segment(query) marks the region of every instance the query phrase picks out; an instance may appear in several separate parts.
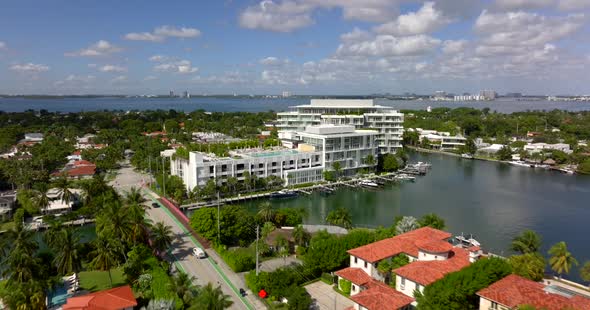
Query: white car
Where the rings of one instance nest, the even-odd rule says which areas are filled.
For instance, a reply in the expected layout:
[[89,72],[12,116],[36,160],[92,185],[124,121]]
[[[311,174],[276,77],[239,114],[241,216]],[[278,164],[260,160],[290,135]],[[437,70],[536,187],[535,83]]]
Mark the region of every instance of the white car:
[[199,247],[195,247],[194,249],[193,247],[193,255],[198,258],[206,258],[207,256],[204,250]]

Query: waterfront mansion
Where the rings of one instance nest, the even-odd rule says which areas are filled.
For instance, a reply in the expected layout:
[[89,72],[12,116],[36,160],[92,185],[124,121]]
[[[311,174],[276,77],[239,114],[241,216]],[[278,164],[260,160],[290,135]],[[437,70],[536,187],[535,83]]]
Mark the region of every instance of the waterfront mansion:
[[326,170],[333,170],[337,162],[340,175],[354,175],[361,170],[374,167],[377,162],[376,158],[378,153],[377,130],[355,129],[355,126],[325,124],[313,126],[307,126],[304,131],[293,132],[293,143],[290,148],[256,149],[231,150],[228,157],[221,157],[200,152],[190,152],[188,158],[182,158],[178,156],[172,156],[171,163],[171,174],[181,177],[188,190],[192,190],[196,186],[204,186],[210,178],[221,183],[226,182],[229,177],[235,177],[240,181],[244,181],[246,172],[253,176],[264,178],[273,175],[282,178],[287,186],[291,185],[322,181]]
[[[424,227],[406,233],[349,250],[350,258],[350,267],[337,271],[339,287],[341,278],[351,282],[350,298],[355,303],[354,310],[412,309],[416,304],[414,297],[414,290],[423,292],[424,287],[443,278],[446,274],[460,270],[478,259],[482,254],[481,249],[477,246],[466,247],[462,246],[454,246],[448,241],[452,235],[447,232],[428,227]],[[409,259],[409,264],[393,270],[395,289],[383,283],[384,279],[377,269],[379,262],[389,260],[398,255],[406,255]]]

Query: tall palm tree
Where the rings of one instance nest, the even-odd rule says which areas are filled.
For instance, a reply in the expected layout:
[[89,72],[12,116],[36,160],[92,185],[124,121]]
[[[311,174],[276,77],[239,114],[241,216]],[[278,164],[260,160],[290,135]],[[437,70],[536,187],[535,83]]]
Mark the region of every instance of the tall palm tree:
[[444,219],[433,213],[431,213],[423,216],[419,221],[420,226],[425,227],[427,226],[430,227],[441,230],[445,229],[446,224],[445,223]]
[[5,243],[10,247],[6,256],[1,265],[2,267],[2,275],[8,278],[8,283],[23,283],[33,279],[35,274],[37,271],[37,261],[34,256],[35,253],[38,248],[38,244],[34,239],[33,231],[26,228],[20,223],[16,223],[15,228],[7,232],[2,236]]
[[127,241],[130,240],[131,232],[130,219],[129,221],[130,215],[125,208],[123,208],[118,200],[115,200],[108,203],[100,215],[96,218],[96,230],[98,234],[106,233],[111,235],[119,240]]
[[110,285],[112,288],[112,280],[111,269],[117,266],[120,262],[120,256],[122,245],[118,239],[110,238],[103,235],[99,235],[95,242],[95,250],[90,253],[91,257],[94,257],[90,263],[91,268],[102,271],[108,271],[109,275]]
[[164,222],[157,222],[153,227],[151,233],[152,244],[158,255],[162,256],[161,255],[166,252],[172,243],[173,237],[172,231],[170,226],[165,225]]
[[539,252],[542,241],[540,236],[535,232],[531,230],[524,230],[520,235],[515,237],[512,241],[511,245],[511,249],[522,254]]
[[201,289],[198,296],[193,300],[189,310],[221,310],[229,308],[233,305],[233,301],[231,300],[229,295],[225,295],[219,286],[214,289],[213,284],[209,283]]
[[60,275],[64,275],[73,272],[75,273],[81,270],[81,257],[79,253],[80,243],[80,239],[76,231],[70,228],[66,228],[61,231],[60,237],[57,241],[56,245],[58,246],[53,249],[56,253],[54,260],[57,270]]
[[36,195],[34,199],[34,201],[41,210],[44,211],[48,208],[51,202],[51,199],[47,194],[49,190],[49,187],[47,183],[43,182],[44,183],[40,183],[35,187],[37,187],[36,191]]
[[49,222],[49,227],[43,235],[43,239],[47,245],[48,245],[52,248],[55,249],[59,247],[58,242],[59,242],[61,237],[62,231],[64,227],[62,222],[58,220],[54,220]]
[[563,242],[559,242],[552,246],[548,253],[551,255],[549,262],[553,271],[558,272],[560,279],[563,273],[568,273],[573,265],[578,265],[577,261],[567,249],[566,243],[562,241]]
[[184,308],[188,307],[193,299],[197,296],[199,291],[199,287],[193,284],[196,280],[196,278],[187,274],[183,272],[178,272],[176,276],[172,277],[171,288],[183,302]]
[[66,204],[68,204],[74,200],[74,195],[72,191],[70,189],[70,182],[65,174],[62,174],[57,180],[55,183],[55,187],[58,189],[59,199]]
[[342,171],[342,167],[341,163],[336,161],[332,163],[332,168],[334,172],[336,179],[338,179],[340,175],[341,169]]
[[275,216],[275,211],[272,205],[267,201],[259,205],[258,210],[258,216],[265,222],[272,222]]
[[309,237],[308,233],[304,230],[302,225],[299,225],[294,228],[293,232],[293,236],[295,244],[299,246],[304,245],[306,244],[309,238]]
[[350,213],[347,209],[342,208],[338,208],[328,213],[326,218],[326,222],[332,225],[344,227],[344,228],[348,229],[352,228],[352,219]]
[[244,184],[246,187],[247,192],[249,192],[251,188],[253,178],[249,171],[245,171],[243,174],[244,180]]
[[141,204],[132,204],[125,207],[125,209],[128,213],[128,217],[131,234],[129,238],[131,242],[135,245],[139,242],[145,242],[149,236],[149,230],[152,224],[151,219],[145,217],[145,206]]
[[227,185],[229,189],[230,194],[235,194],[238,182],[238,179],[235,177],[228,177],[227,181]]
[[137,205],[141,204],[144,200],[143,195],[142,197],[141,189],[135,187],[131,187],[129,191],[125,194],[125,198],[124,199],[126,204],[129,205]]

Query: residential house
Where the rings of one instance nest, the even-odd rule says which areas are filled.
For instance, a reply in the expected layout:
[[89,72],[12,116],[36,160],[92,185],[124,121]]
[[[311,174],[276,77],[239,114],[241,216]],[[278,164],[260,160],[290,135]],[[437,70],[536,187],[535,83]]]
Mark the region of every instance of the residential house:
[[480,298],[480,310],[508,310],[517,309],[523,305],[530,305],[537,309],[554,310],[572,309],[581,310],[590,310],[590,298],[558,286],[535,282],[517,275],[511,274],[476,293]]
[[[448,241],[451,237],[450,233],[428,227],[424,227],[390,238],[349,250],[351,266],[335,273],[340,279],[351,281],[351,298],[355,303],[355,310],[408,309],[416,305],[414,297],[414,291],[423,291],[424,287],[433,283],[444,277],[446,274],[460,270],[479,258],[482,253],[479,247],[465,248],[461,246],[454,246]],[[393,270],[396,286],[394,289],[382,283],[386,279],[378,270],[378,264],[383,261],[390,260],[397,255],[406,255],[409,259],[409,264]]]
[[131,310],[138,305],[130,286],[126,285],[85,295],[68,298],[67,303],[63,305],[62,309],[65,310]]
[[457,150],[461,147],[465,145],[467,139],[461,135],[453,135],[449,132],[441,132],[433,130],[425,130],[421,128],[408,128],[409,133],[414,131],[418,133],[420,142],[427,138],[431,147],[435,149],[444,150]]
[[77,189],[69,189],[73,194],[73,201],[66,202],[61,199],[60,190],[56,188],[52,188],[46,193],[50,201],[48,206],[46,209],[42,210],[44,214],[59,214],[66,213],[72,211],[74,205],[77,201],[81,194],[81,190]]
[[0,218],[6,219],[10,217],[12,214],[12,210],[13,212],[16,202],[16,191],[3,191],[5,192],[0,192]]
[[94,163],[84,160],[73,160],[68,162],[65,166],[61,171],[57,171],[52,173],[52,177],[58,177],[62,175],[66,175],[69,179],[84,179],[91,178],[95,175],[96,171],[96,166]]
[[528,144],[524,146],[524,150],[530,153],[535,153],[547,150],[548,151],[556,150],[564,152],[568,154],[569,154],[573,152],[570,148],[570,144],[560,143],[553,144],[543,143],[528,143]]

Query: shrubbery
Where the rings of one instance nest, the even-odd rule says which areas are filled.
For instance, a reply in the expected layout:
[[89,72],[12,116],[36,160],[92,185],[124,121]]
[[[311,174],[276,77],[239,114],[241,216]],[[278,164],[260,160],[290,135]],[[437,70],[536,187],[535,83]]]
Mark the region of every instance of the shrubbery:
[[339,282],[339,287],[342,292],[347,295],[350,295],[351,291],[351,282],[345,279],[340,279]]
[[216,251],[234,272],[242,272],[251,270],[255,268],[255,257],[251,250],[242,248],[226,250],[225,246],[221,245],[222,246],[214,246],[215,251]]

